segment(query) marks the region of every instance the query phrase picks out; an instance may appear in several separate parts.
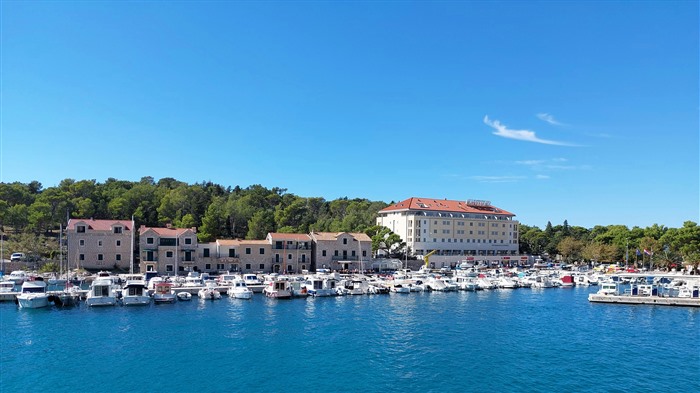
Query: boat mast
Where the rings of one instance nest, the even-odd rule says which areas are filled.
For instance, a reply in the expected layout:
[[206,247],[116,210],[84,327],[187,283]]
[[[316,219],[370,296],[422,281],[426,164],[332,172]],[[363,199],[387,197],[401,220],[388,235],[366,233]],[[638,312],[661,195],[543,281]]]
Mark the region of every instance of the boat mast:
[[60,254],[59,261],[59,276],[60,278],[63,274],[63,242],[62,237],[63,231],[62,222],[60,223],[59,242],[59,256]]
[[132,213],[131,228],[131,237],[130,258],[130,274],[134,275],[133,274],[133,268],[134,248],[134,228],[135,230],[134,221],[134,217]]

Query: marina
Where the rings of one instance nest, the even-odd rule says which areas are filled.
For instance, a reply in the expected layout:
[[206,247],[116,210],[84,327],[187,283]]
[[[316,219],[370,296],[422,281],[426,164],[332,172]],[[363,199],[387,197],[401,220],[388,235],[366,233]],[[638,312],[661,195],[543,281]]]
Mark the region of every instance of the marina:
[[[246,391],[310,390],[339,392],[388,390],[435,391],[617,391],[698,391],[700,310],[694,307],[612,306],[587,301],[588,294],[598,292],[598,286],[576,286],[567,288],[430,292],[368,296],[307,297],[283,301],[255,294],[249,301],[227,297],[217,301],[190,301],[156,306],[95,308],[86,306],[21,310],[11,303],[0,304],[4,370],[24,370],[20,373],[3,372],[3,391],[19,391],[26,382],[26,375],[39,373],[43,376],[32,387],[53,392],[74,391],[76,386],[62,382],[68,377],[100,385],[118,382],[121,391],[140,391],[166,365],[179,371],[158,379],[158,389],[179,392],[203,389],[209,392]],[[175,367],[175,360],[153,358],[164,351],[192,361]],[[582,388],[581,378],[593,378],[596,384]],[[646,379],[628,370],[648,370]],[[128,364],[112,361],[128,357]]]

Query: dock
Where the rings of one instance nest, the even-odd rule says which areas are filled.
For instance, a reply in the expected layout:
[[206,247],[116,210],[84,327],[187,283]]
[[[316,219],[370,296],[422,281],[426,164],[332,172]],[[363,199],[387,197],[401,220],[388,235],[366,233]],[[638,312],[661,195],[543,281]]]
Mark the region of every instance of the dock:
[[648,296],[615,295],[594,294],[589,294],[588,298],[589,302],[602,303],[627,304],[646,305],[682,306],[689,307],[700,307],[700,298],[688,298],[670,297]]

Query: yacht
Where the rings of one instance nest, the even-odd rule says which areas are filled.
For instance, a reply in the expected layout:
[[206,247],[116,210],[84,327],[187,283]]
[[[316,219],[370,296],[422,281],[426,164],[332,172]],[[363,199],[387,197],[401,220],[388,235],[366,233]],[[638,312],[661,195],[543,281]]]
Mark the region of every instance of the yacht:
[[146,282],[143,280],[128,280],[125,285],[122,291],[123,296],[122,299],[122,304],[126,306],[137,305],[149,305],[152,300],[148,293],[146,286]]
[[23,283],[20,292],[16,298],[20,308],[41,308],[49,306],[49,295],[47,292],[47,286],[41,277],[37,277],[33,280],[28,280]]
[[329,296],[333,296],[337,295],[336,286],[336,280],[330,277],[316,276],[308,276],[305,282],[305,284],[308,294],[315,297],[317,296],[322,297]]
[[117,302],[117,292],[113,277],[101,277],[94,280],[91,285],[87,295],[86,302],[87,306],[114,306]]
[[253,294],[253,293],[247,286],[244,280],[240,278],[237,278],[232,281],[231,286],[228,290],[228,296],[238,299],[251,299]]

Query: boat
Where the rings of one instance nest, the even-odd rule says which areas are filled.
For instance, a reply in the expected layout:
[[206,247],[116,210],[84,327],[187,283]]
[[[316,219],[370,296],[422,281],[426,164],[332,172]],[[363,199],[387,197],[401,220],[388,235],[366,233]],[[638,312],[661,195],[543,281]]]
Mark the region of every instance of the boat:
[[244,280],[240,278],[235,278],[232,282],[230,287],[227,292],[230,297],[238,299],[252,299],[253,293],[247,286]]
[[146,282],[143,280],[128,280],[122,290],[123,297],[122,298],[122,304],[126,306],[139,305],[149,305],[152,299],[149,295],[146,286]]
[[86,300],[86,304],[91,307],[94,306],[114,306],[117,302],[117,290],[113,277],[102,276],[102,277],[95,279],[92,283],[88,292]]
[[329,276],[323,276],[315,275],[313,276],[308,276],[305,282],[305,286],[309,295],[316,297],[320,297],[333,296],[337,295],[336,286],[336,279]]
[[280,299],[286,299],[291,298],[292,294],[291,292],[290,283],[286,280],[276,278],[272,278],[268,283],[263,290],[266,297]]
[[184,284],[181,286],[187,288],[200,287],[204,284],[201,276],[196,272],[190,272],[186,278]]
[[76,286],[74,286],[70,280],[66,280],[64,288],[61,292],[53,293],[50,297],[50,301],[52,300],[56,306],[63,307],[71,307],[79,304],[81,295],[80,288]]
[[14,281],[6,280],[0,282],[0,301],[15,301],[16,296],[19,292],[16,289],[16,285]]
[[217,288],[214,282],[211,281],[206,283],[204,287],[198,291],[198,296],[200,299],[217,300],[221,298],[221,294]]
[[[162,281],[154,282],[154,290],[153,299],[155,304],[168,303],[172,303],[176,301],[177,297],[172,288],[173,284],[169,282]],[[186,291],[182,293],[187,293]]]
[[176,296],[179,301],[190,301],[192,298],[192,294],[188,292],[184,291],[180,292],[178,292]]
[[7,278],[8,281],[13,281],[16,285],[20,285],[29,278],[29,276],[26,271],[18,270],[16,271],[12,271],[8,277]]
[[602,295],[619,295],[620,293],[618,283],[614,282],[604,282],[600,285],[600,289],[598,290],[597,294]]
[[406,294],[410,293],[410,288],[407,286],[403,286],[403,284],[396,284],[392,286],[391,287],[391,292],[396,293],[401,293]]
[[225,273],[218,276],[216,280],[218,286],[225,287],[232,286],[234,282],[234,281],[240,279],[239,275],[229,273]]
[[41,277],[36,277],[36,278],[25,281],[22,285],[20,293],[16,297],[18,306],[21,308],[31,308],[29,309],[48,307],[49,303],[49,295],[47,292],[47,285]]

